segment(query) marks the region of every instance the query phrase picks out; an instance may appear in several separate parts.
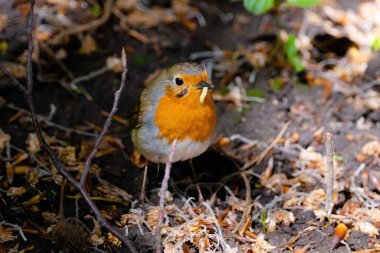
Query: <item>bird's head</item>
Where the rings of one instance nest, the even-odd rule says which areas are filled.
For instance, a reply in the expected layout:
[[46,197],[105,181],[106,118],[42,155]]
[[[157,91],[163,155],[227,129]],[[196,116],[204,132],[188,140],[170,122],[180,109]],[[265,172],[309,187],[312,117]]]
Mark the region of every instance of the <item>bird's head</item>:
[[165,78],[164,84],[166,96],[170,97],[174,99],[178,100],[178,102],[190,101],[199,101],[203,104],[204,99],[211,99],[211,91],[214,87],[208,79],[208,77],[206,69],[200,65],[196,63],[190,63],[186,62],[176,64],[169,68],[164,72]]

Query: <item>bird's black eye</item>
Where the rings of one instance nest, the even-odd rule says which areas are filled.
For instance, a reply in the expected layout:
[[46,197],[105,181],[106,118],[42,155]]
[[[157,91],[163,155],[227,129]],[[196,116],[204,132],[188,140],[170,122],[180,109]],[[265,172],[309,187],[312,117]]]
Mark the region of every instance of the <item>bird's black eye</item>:
[[176,77],[178,78],[175,78],[175,83],[179,86],[183,85],[184,81],[180,78]]

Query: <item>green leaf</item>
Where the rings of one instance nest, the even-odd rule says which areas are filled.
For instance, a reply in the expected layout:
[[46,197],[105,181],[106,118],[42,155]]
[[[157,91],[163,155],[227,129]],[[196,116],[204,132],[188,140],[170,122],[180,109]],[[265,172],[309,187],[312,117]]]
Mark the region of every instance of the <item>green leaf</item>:
[[263,227],[264,231],[266,231],[266,226],[267,212],[268,212],[267,208],[264,208],[263,211],[261,218],[261,223]]
[[237,108],[237,111],[243,116],[247,113],[249,112],[249,108],[247,107],[243,107],[245,106]]
[[101,14],[102,9],[100,5],[96,3],[97,4],[95,4],[90,7],[90,11],[94,16],[99,17]]
[[243,3],[246,10],[254,14],[259,15],[264,13],[271,9],[275,4],[275,0],[244,0]]
[[255,89],[250,89],[246,91],[246,95],[250,97],[264,98],[265,97],[265,93],[264,91],[260,89],[257,89],[253,88]]
[[341,155],[335,154],[333,157],[333,158],[335,161],[339,161],[342,162],[343,161],[343,157]]
[[136,66],[140,68],[145,68],[150,61],[151,60],[151,56],[146,54],[137,54],[131,57],[131,63]]
[[379,51],[380,49],[380,37],[376,37],[372,42],[371,45],[371,49],[374,51]]
[[283,82],[281,77],[275,77],[277,78],[272,79],[269,81],[270,85],[273,90],[278,91],[283,87]]
[[284,6],[289,7],[298,7],[303,8],[310,7],[319,6],[321,5],[321,1],[319,0],[286,0],[286,3],[285,1]]
[[289,35],[285,45],[285,52],[287,56],[292,56],[297,55],[297,50],[298,52],[296,45],[296,37],[293,35]]
[[302,60],[300,56],[298,54],[298,50],[296,46],[296,39],[294,35],[289,35],[288,38],[287,42],[285,43],[285,47],[284,47],[286,55],[294,69],[298,72],[302,71],[304,69],[302,64]]
[[304,68],[302,64],[302,60],[300,56],[296,55],[297,56],[294,56],[290,58],[289,59],[291,64],[296,71],[296,72],[300,72],[304,70]]
[[82,94],[83,92],[81,88],[82,87],[77,86],[75,87],[73,87],[72,90],[77,94]]
[[2,55],[6,54],[9,48],[9,45],[7,40],[2,40],[0,43],[0,50],[1,54],[4,54]]
[[229,90],[227,86],[224,86],[219,89],[221,90],[219,90],[221,95],[227,95],[229,92]]

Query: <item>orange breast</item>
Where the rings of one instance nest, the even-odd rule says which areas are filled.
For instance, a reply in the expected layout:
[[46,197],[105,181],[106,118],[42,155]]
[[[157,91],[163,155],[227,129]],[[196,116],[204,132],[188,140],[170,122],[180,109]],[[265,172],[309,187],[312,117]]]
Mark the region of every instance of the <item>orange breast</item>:
[[166,138],[170,143],[176,139],[181,140],[188,138],[192,140],[201,142],[209,139],[213,133],[216,123],[216,111],[214,103],[212,99],[211,92],[208,93],[203,103],[200,103],[199,99],[200,93],[194,91],[186,97],[182,98],[176,98],[169,89],[158,104],[154,120],[159,130],[159,134],[158,138]]

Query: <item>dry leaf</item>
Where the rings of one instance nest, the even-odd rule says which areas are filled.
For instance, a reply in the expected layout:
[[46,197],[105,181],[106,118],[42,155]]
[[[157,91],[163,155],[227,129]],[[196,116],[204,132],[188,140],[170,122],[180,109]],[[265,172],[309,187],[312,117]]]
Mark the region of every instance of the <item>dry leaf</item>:
[[366,94],[365,97],[364,102],[367,108],[371,109],[372,110],[376,111],[380,109],[380,94],[377,92],[373,90],[369,90]]
[[59,215],[55,214],[57,213],[46,212],[42,212],[42,218],[43,218],[45,223],[55,224],[56,223],[59,221]]
[[71,164],[77,162],[76,155],[76,148],[73,146],[69,146],[65,147],[58,147],[57,149],[59,158],[63,161],[63,163],[67,164]]
[[7,16],[4,12],[4,14],[0,14],[0,31],[3,31],[8,25],[8,14]]
[[353,230],[357,230],[361,232],[369,235],[369,236],[374,238],[375,237],[379,235],[379,231],[378,230],[375,226],[368,222],[361,221],[357,221],[353,223]]
[[235,197],[230,197],[227,199],[227,203],[232,207],[232,210],[237,210],[241,212],[243,212],[247,207],[246,201]]
[[41,24],[34,29],[34,33],[36,38],[39,42],[47,42],[51,37],[53,33],[54,29],[52,26],[44,24]]
[[110,233],[108,231],[107,236],[108,236],[107,238],[110,243],[114,246],[117,247],[121,247],[121,243],[122,243],[119,239]]
[[7,196],[10,196],[12,198],[23,195],[26,191],[27,190],[23,187],[10,187],[7,191]]
[[11,163],[7,162],[6,165],[6,170],[7,180],[9,184],[12,184],[14,177],[14,169]]
[[89,55],[97,50],[97,44],[94,38],[89,34],[87,34],[81,42],[81,47],[79,50],[80,53],[85,55]]
[[347,134],[346,136],[346,140],[351,141],[355,141],[356,139],[355,135],[351,134]]
[[128,16],[127,22],[132,26],[138,28],[152,28],[162,24],[168,24],[172,23],[176,21],[176,17],[173,13],[166,9],[158,7],[154,7],[154,8],[148,10],[148,9],[144,10],[138,9],[135,10],[131,13]]
[[219,139],[217,143],[220,148],[225,148],[229,146],[231,142],[231,140],[227,137],[223,137],[219,138]]
[[232,84],[228,86],[228,93],[224,95],[218,94],[213,94],[213,96],[214,100],[219,101],[225,101],[232,102],[237,108],[241,108],[243,107],[245,95],[241,88],[240,88],[236,85],[234,85]]
[[368,220],[375,226],[380,228],[380,210],[375,208],[371,209],[365,208],[357,208],[353,210],[352,214],[362,220]]
[[367,154],[365,155],[380,156],[380,142],[378,141],[372,141],[365,144],[362,149],[362,153]]
[[149,224],[152,229],[155,229],[157,225],[158,219],[159,207],[156,207],[148,211],[147,215],[146,216],[147,223]]
[[134,225],[143,224],[144,220],[144,216],[142,210],[138,209],[131,209],[128,214],[123,214],[121,217],[121,221],[120,221],[123,226],[130,225]]
[[305,253],[307,250],[309,246],[310,245],[305,245],[305,246],[299,249],[294,250],[293,253]]
[[105,242],[105,238],[102,235],[101,227],[100,226],[98,222],[91,216],[88,216],[93,220],[94,223],[94,227],[89,238],[90,243],[94,246],[98,246],[103,244]]
[[13,234],[13,229],[11,228],[5,228],[0,225],[0,243],[2,243],[15,240],[16,238]]
[[277,173],[273,175],[269,178],[269,179],[265,181],[265,187],[270,189],[277,193],[281,193],[283,189],[283,186],[288,184],[288,179],[285,173]]
[[25,207],[30,207],[39,203],[42,199],[44,195],[43,191],[42,193],[40,193],[34,196],[28,200],[22,203]]
[[356,159],[357,161],[362,163],[363,162],[366,160],[367,156],[365,154],[361,153],[359,153],[358,155],[357,153]]
[[325,191],[324,189],[316,189],[309,193],[304,199],[302,203],[303,206],[307,209],[316,210],[320,209],[325,200],[326,196]]
[[361,204],[357,198],[353,197],[345,202],[339,214],[343,215],[352,214],[356,212],[359,208],[361,205]]
[[278,224],[282,224],[286,226],[288,226],[295,221],[295,218],[293,213],[282,209],[278,209],[273,212],[269,212],[266,222],[268,225],[268,232],[270,233],[275,231],[277,227]]
[[26,141],[27,147],[27,149],[30,153],[35,154],[41,149],[39,140],[38,139],[36,134],[34,133],[29,133]]
[[10,135],[4,133],[0,127],[0,154],[3,151],[6,146],[8,146],[11,139]]
[[24,161],[29,158],[29,155],[27,153],[21,152],[17,154],[13,157],[12,158],[12,165],[15,166],[20,163]]
[[136,9],[137,5],[139,2],[139,0],[117,0],[115,4],[116,8],[117,8],[123,11],[130,11]]
[[106,64],[107,68],[111,70],[115,73],[121,73],[123,71],[123,67],[122,63],[121,58],[119,58],[115,56],[111,56],[106,58]]
[[291,143],[298,143],[300,137],[299,133],[295,132],[292,132],[289,138]]
[[30,166],[16,166],[14,169],[14,173],[18,175],[24,175],[28,173],[34,169],[34,167]]
[[270,252],[274,249],[277,248],[273,246],[263,238],[265,238],[265,235],[263,234],[259,234],[256,239],[255,243],[251,244],[251,250],[256,253],[265,253]]
[[[2,63],[5,68],[6,69],[17,79],[25,79],[26,77],[26,69],[24,65],[20,64],[13,63],[7,62],[3,62],[5,63]],[[0,76],[1,78],[3,74],[0,70]]]
[[312,148],[307,148],[309,149],[303,150],[301,152],[299,158],[300,161],[305,165],[312,168],[321,168],[323,165],[324,167],[324,161],[323,156],[319,153],[313,150]]

